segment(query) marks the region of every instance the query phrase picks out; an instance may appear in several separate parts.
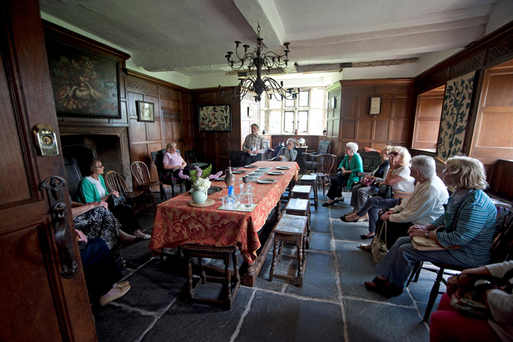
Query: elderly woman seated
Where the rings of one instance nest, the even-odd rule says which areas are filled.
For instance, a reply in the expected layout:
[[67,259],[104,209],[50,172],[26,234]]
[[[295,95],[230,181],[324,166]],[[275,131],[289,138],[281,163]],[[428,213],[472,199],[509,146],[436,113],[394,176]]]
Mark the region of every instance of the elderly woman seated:
[[326,207],[334,205],[335,203],[344,201],[344,197],[342,195],[342,190],[345,185],[349,191],[352,187],[353,183],[359,179],[358,173],[363,172],[363,166],[361,156],[357,153],[358,149],[358,145],[354,142],[347,142],[345,150],[346,154],[339,165],[337,175],[330,180],[331,184],[327,194],[328,201],[322,205]]
[[[410,172],[413,177],[416,181],[415,188],[410,198],[382,214],[376,225],[378,233],[382,227],[384,222],[387,222],[386,238],[387,248],[391,247],[399,237],[408,235],[408,230],[413,224],[422,225],[430,223],[444,213],[444,206],[447,202],[449,196],[446,187],[443,182],[436,174],[436,168],[434,159],[428,156],[420,155],[412,158]],[[360,245],[361,249],[370,250],[370,245]]]
[[[107,190],[102,174],[104,173],[104,167],[99,159],[93,159],[90,164],[90,173],[80,181],[78,198],[81,203],[86,204],[102,202],[107,202],[109,196],[119,197],[119,192],[113,191],[111,195]],[[130,233],[143,239],[151,239],[150,235],[141,232],[141,227],[136,218],[135,213],[132,207],[126,204],[122,204],[117,206],[110,205],[109,209],[119,221],[125,231]]]
[[[184,175],[189,175],[190,171],[186,163],[179,153],[177,149],[177,142],[171,142],[166,145],[166,152],[163,158],[163,168],[173,173],[171,177],[178,178],[180,169]],[[190,190],[191,186],[190,180],[185,181],[186,190]]]
[[378,187],[368,184],[375,182],[379,183],[383,183],[384,179],[388,172],[389,168],[389,153],[392,149],[392,146],[386,145],[382,150],[380,154],[381,162],[370,174],[365,175],[360,182],[352,187],[352,192],[350,205],[355,209],[346,215],[354,214],[366,202],[369,197],[378,193]]
[[[454,187],[455,191],[449,199],[446,213],[427,225],[414,225],[408,229],[409,237],[400,237],[375,269],[380,275],[369,282],[364,283],[369,290],[377,292],[387,297],[397,296],[402,293],[416,261],[440,262],[465,268],[479,267],[487,263],[489,259],[489,252],[494,234],[497,211],[491,200],[483,191],[487,186],[486,176],[483,164],[477,159],[466,157],[453,157],[447,160],[442,179],[446,185]],[[421,236],[433,240],[443,249],[435,251],[422,251],[414,249],[411,240],[414,236]]]
[[[394,146],[391,151],[389,160],[390,168],[383,184],[392,186],[392,191],[400,191],[409,193],[413,192],[414,186],[414,178],[410,176],[410,168],[409,164],[411,157],[407,149],[400,146]],[[343,222],[356,222],[367,214],[369,222],[369,233],[360,235],[362,239],[372,238],[375,234],[377,220],[379,211],[385,208],[390,208],[399,204],[399,199],[395,198],[384,198],[377,196],[372,196],[365,203],[356,213],[340,217]]]
[[290,137],[287,141],[286,147],[281,147],[279,151],[277,156],[271,160],[284,161],[295,161],[297,156],[297,151],[293,148],[295,148],[296,143],[295,139],[291,138]]

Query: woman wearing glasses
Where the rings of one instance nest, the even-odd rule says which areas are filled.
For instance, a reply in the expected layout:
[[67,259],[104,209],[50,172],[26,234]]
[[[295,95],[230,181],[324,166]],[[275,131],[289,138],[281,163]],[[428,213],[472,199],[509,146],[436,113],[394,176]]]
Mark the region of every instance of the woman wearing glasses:
[[[410,176],[410,165],[411,156],[406,148],[399,146],[393,146],[389,154],[389,162],[390,168],[385,178],[384,184],[391,186],[393,192],[398,191],[412,193],[414,189],[414,178]],[[377,220],[379,211],[385,208],[392,208],[399,204],[399,199],[393,198],[386,199],[378,196],[373,196],[368,199],[363,206],[354,213],[346,216],[342,216],[341,220],[345,222],[356,222],[367,214],[369,221],[369,233],[360,235],[362,239],[372,238],[375,234]]]
[[[119,197],[119,192],[113,191],[111,195],[107,190],[103,176],[104,168],[100,160],[95,158],[91,162],[88,175],[82,179],[79,185],[79,189],[78,198],[81,203],[85,204],[103,202],[107,202],[109,196]],[[109,206],[109,209],[120,222],[123,228],[123,230],[129,232],[139,238],[144,239],[151,239],[150,235],[141,232],[141,228],[135,216],[135,212],[131,206],[125,204],[121,204],[116,206]]]

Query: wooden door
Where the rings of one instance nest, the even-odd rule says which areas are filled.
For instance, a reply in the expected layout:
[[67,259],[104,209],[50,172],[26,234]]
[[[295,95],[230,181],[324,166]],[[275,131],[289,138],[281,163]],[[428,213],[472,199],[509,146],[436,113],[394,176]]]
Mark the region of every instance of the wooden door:
[[[1,21],[0,34],[0,107],[2,128],[0,134],[1,157],[0,162],[0,283],[0,341],[87,341],[96,340],[93,322],[79,255],[72,226],[66,224],[66,220],[72,224],[66,187],[55,190],[56,198],[49,197],[47,191],[40,189],[40,184],[50,176],[64,177],[62,156],[42,156],[38,154],[32,136],[32,129],[38,124],[46,124],[58,130],[38,2],[34,0],[6,0],[0,10]],[[52,223],[51,207],[57,208],[62,216],[58,225]],[[63,186],[58,178],[53,178],[55,187]]]

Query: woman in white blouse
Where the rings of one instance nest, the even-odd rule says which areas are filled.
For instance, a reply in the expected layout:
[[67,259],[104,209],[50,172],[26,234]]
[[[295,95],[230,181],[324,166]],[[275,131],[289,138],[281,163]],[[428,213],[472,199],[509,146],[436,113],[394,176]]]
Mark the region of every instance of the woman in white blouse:
[[[414,178],[410,176],[410,164],[411,156],[407,149],[401,146],[393,146],[389,154],[389,158],[390,168],[385,179],[384,184],[391,186],[393,192],[398,191],[412,193],[414,189]],[[341,220],[345,222],[356,222],[365,215],[368,214],[369,220],[369,232],[360,236],[363,239],[372,238],[375,234],[377,220],[379,211],[385,208],[390,208],[399,204],[399,199],[393,198],[385,199],[378,196],[372,196],[365,203],[356,213],[346,216],[342,216]]]

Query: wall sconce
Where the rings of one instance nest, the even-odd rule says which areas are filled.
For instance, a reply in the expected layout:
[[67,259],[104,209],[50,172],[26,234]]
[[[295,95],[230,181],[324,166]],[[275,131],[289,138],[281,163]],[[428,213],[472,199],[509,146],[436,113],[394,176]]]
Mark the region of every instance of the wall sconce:
[[370,110],[369,114],[372,115],[377,115],[381,114],[381,97],[371,97],[370,100]]

